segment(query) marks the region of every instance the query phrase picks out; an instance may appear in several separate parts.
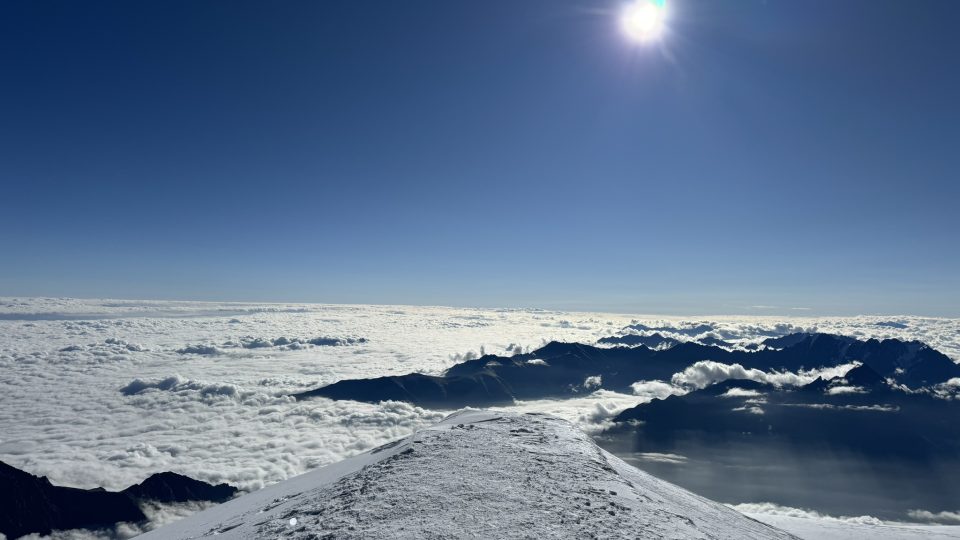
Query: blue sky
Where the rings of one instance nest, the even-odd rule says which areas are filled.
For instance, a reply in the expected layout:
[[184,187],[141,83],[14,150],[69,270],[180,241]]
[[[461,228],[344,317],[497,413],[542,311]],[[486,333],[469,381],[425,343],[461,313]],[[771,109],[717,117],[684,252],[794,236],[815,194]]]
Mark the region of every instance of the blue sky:
[[625,39],[617,24],[622,2],[553,0],[246,2],[242,1],[86,2],[26,0],[0,3],[0,295],[12,295],[519,306],[688,314],[827,314],[896,313],[960,316],[960,187],[960,35],[955,30],[960,4],[946,1],[858,0],[687,0],[670,2],[669,30],[658,43],[640,46]]

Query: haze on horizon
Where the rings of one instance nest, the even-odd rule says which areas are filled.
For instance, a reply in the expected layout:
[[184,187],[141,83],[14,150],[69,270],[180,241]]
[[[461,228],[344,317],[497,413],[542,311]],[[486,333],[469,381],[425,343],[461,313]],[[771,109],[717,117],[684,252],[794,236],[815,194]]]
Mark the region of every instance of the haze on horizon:
[[529,307],[665,314],[847,315],[879,313],[960,317],[959,213],[960,39],[955,31],[960,5],[954,2],[748,0],[744,1],[673,0],[663,33],[653,44],[626,40],[617,18],[623,3],[563,0],[408,2],[74,2],[43,0],[0,4],[0,295]]

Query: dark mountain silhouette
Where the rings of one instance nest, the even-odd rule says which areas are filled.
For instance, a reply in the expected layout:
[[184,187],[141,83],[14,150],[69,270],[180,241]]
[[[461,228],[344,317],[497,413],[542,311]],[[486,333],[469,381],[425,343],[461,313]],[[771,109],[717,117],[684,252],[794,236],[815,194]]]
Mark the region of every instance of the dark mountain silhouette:
[[713,325],[704,323],[689,327],[685,326],[676,327],[672,326],[662,326],[652,327],[639,323],[626,326],[626,329],[641,331],[669,332],[693,337],[707,333],[715,330]]
[[[817,367],[810,362],[818,358],[841,358],[845,361],[860,361],[869,366],[884,378],[893,378],[899,382],[913,388],[941,383],[951,378],[960,376],[960,367],[948,357],[918,341],[905,342],[895,339],[861,341],[854,338],[829,334],[800,334],[765,340],[764,345],[780,349],[760,351],[754,359],[761,363],[780,363],[782,368],[793,370],[802,367]],[[750,367],[765,368],[755,362],[743,365]]]
[[658,333],[655,333],[648,336],[633,334],[605,337],[598,340],[598,343],[615,345],[636,346],[641,345],[650,348],[663,348],[675,346],[680,341],[666,337]]
[[436,408],[459,408],[472,405],[509,403],[513,401],[515,394],[494,372],[482,372],[461,376],[432,376],[417,374],[342,381],[325,387],[296,395],[297,400],[319,396],[337,400],[350,400],[374,403],[387,400],[411,402],[420,406]]
[[698,338],[697,341],[703,345],[707,345],[721,347],[731,347],[731,344],[721,339],[716,338],[709,336],[707,336],[702,338]]
[[234,497],[238,489],[224,483],[213,485],[171,472],[153,474],[141,483],[129,487],[120,492],[136,500],[147,500],[165,503],[192,501],[224,502]]
[[667,378],[689,364],[664,354],[679,349],[706,348],[696,344],[680,344],[665,351],[654,351],[646,347],[630,348],[602,348],[572,343],[553,342],[532,353],[503,357],[488,355],[453,366],[444,376],[428,376],[420,374],[342,381],[322,388],[295,395],[298,400],[317,396],[371,402],[387,400],[402,400],[421,406],[437,408],[455,408],[465,406],[483,406],[512,403],[516,399],[532,399],[544,397],[571,397],[591,391],[583,385],[587,377],[600,376],[602,388],[628,391],[631,384],[643,378]]
[[872,368],[866,364],[863,364],[850,370],[843,376],[842,380],[852,386],[875,390],[884,390],[888,389],[886,380]]
[[[644,346],[653,349],[662,349],[674,346],[682,341],[665,336],[659,333],[654,333],[649,335],[629,334],[605,337],[598,340],[598,343],[602,344],[631,346]],[[731,344],[717,338],[707,336],[702,338],[698,338],[693,341],[700,344],[721,347],[731,347]]]
[[793,333],[784,336],[769,338],[762,342],[766,347],[777,349],[781,349],[795,345],[806,339],[812,334],[804,333]]
[[620,427],[613,431],[635,433],[638,444],[646,451],[671,451],[678,440],[702,440],[714,444],[734,440],[762,445],[764,440],[777,439],[801,447],[832,447],[880,458],[926,459],[935,455],[960,457],[960,401],[937,398],[929,393],[904,391],[888,385],[876,371],[864,364],[839,377],[829,380],[819,379],[798,389],[782,387],[748,380],[728,380],[685,395],[659,399],[622,411],[614,420]]
[[794,334],[768,341],[764,349],[756,351],[731,350],[692,342],[679,342],[667,349],[655,350],[645,346],[629,347],[599,347],[574,343],[552,342],[533,352],[506,357],[488,355],[454,365],[441,377],[420,374],[340,381],[331,385],[295,395],[298,400],[319,396],[335,399],[373,402],[397,400],[433,408],[452,408],[506,404],[516,399],[561,398],[578,396],[598,388],[630,393],[632,383],[643,380],[669,380],[671,376],[698,361],[707,360],[764,370],[796,370],[835,366],[858,360],[873,370],[883,379],[889,378],[913,388],[944,382],[953,377],[960,377],[960,367],[943,354],[918,342],[861,340],[828,334]]
[[896,321],[884,321],[880,322],[872,323],[875,325],[873,326],[886,327],[900,329],[905,329],[910,326],[908,324]]
[[214,486],[173,473],[162,473],[151,476],[142,483],[118,492],[110,492],[100,488],[87,490],[53,485],[46,477],[34,476],[0,461],[0,525],[0,533],[11,539],[32,533],[48,535],[54,530],[83,529],[99,529],[111,527],[120,522],[143,522],[146,518],[138,504],[144,501],[172,502],[205,501],[221,502],[233,497],[238,490],[225,484]]
[[32,533],[47,535],[54,529],[71,529],[82,528],[97,529],[111,526],[118,522],[137,522],[147,519],[134,500],[121,493],[53,486],[46,477],[37,477],[0,462],[0,483],[3,487],[0,491],[0,532],[12,539]]
[[800,388],[799,391],[803,392],[822,393],[826,392],[830,386],[831,380],[818,377],[815,381]]

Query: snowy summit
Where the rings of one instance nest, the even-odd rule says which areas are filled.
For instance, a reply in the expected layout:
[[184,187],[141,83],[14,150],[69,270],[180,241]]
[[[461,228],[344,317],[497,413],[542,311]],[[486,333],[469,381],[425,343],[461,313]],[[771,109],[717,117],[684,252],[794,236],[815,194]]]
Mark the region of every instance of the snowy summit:
[[195,538],[216,535],[222,538],[569,538],[607,537],[691,539],[695,538],[786,539],[795,537],[640,471],[598,447],[588,436],[564,420],[534,413],[516,414],[469,410],[453,414],[441,422],[396,442],[252,493],[146,534],[144,540]]

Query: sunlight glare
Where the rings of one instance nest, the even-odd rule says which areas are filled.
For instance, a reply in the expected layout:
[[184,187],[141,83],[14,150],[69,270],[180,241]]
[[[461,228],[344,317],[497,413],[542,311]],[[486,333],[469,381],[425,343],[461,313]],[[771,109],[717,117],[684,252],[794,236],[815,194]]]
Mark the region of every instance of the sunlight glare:
[[634,0],[624,8],[621,18],[621,27],[628,38],[634,41],[644,43],[656,40],[662,33],[665,20],[665,2],[661,0]]

